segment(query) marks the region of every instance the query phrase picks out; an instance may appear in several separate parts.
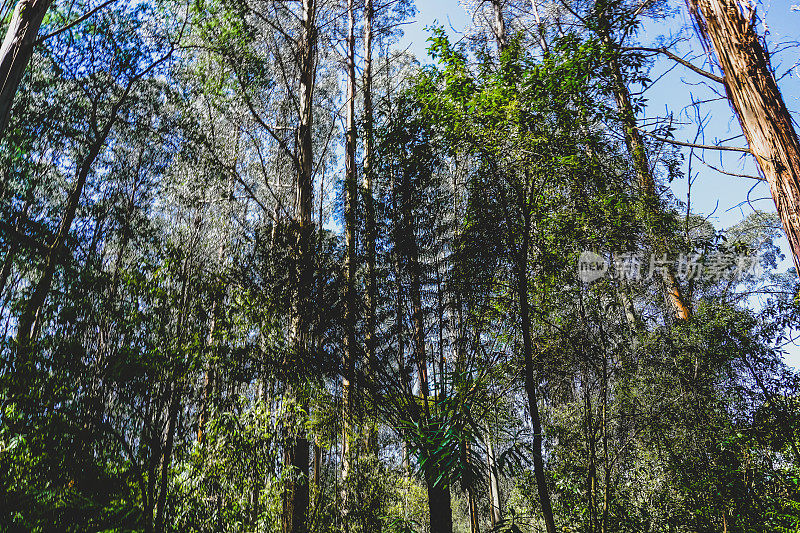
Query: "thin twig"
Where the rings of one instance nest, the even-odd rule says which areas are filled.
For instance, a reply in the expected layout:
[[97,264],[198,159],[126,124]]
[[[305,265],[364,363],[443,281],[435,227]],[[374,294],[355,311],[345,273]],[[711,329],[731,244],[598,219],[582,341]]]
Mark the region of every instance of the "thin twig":
[[697,144],[661,137],[654,134],[641,128],[636,128],[636,129],[649,136],[659,141],[681,146],[704,149],[708,149],[726,151],[730,151],[753,154],[749,148],[739,147],[725,146],[711,145]]
[[690,62],[671,52],[665,48],[633,47],[625,47],[622,51],[639,51],[655,53],[660,53],[681,64],[700,75],[717,82],[724,84],[725,82],[724,78],[702,69],[694,65]]

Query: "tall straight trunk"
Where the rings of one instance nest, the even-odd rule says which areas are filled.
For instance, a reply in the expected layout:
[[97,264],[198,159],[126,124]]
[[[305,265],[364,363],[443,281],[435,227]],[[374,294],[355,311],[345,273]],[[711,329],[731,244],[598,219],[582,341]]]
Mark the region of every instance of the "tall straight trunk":
[[8,126],[12,104],[24,73],[31,59],[42,21],[53,0],[20,0],[16,5],[8,28],[0,50],[0,139]]
[[[374,120],[372,90],[372,59],[373,23],[374,13],[372,0],[365,0],[364,11],[364,50],[363,73],[364,115],[363,168],[362,187],[365,221],[366,282],[364,304],[365,336],[365,366],[370,375],[374,375],[377,321],[376,316],[376,227],[372,177],[373,157],[373,126]],[[371,424],[368,439],[368,447],[374,452],[376,436]]]
[[[364,209],[365,281],[364,306],[364,354],[363,367],[368,376],[376,376],[376,333],[377,329],[376,306],[376,227],[372,177],[373,159],[373,126],[374,120],[372,90],[373,79],[372,68],[373,24],[374,13],[373,0],[365,0],[363,18],[364,29],[363,38],[364,43],[363,78],[364,129],[363,138],[363,160],[362,193]],[[366,496],[363,530],[378,533],[382,527],[380,516],[381,499],[377,491],[372,491]],[[373,400],[368,403],[365,443],[367,455],[378,457],[377,411]]]
[[471,443],[466,441],[463,445],[464,449],[464,460],[468,467],[465,472],[464,477],[464,485],[466,489],[468,498],[468,509],[470,520],[470,533],[480,533],[480,521],[479,517],[477,499],[475,495],[475,483],[471,471],[472,465],[471,458]]
[[[313,258],[311,244],[313,233],[313,97],[315,76],[316,44],[316,0],[302,0],[302,29],[299,45],[299,90],[300,94],[299,121],[297,131],[297,158],[296,191],[294,215],[296,232],[291,334],[291,347],[294,355],[299,361],[307,356],[310,339],[310,308],[313,289]],[[296,433],[287,441],[284,451],[284,463],[293,472],[286,484],[283,496],[282,529],[284,533],[304,533],[308,532],[309,490],[309,443],[302,424],[297,424]],[[290,384],[287,396],[291,397],[297,393]],[[308,403],[305,399],[301,405],[301,411],[307,411]]]
[[497,42],[498,50],[501,54],[505,50],[508,44],[505,21],[502,9],[502,0],[491,0],[492,13],[493,17],[492,25],[495,36]]
[[597,526],[598,519],[597,510],[596,492],[597,482],[597,460],[595,430],[595,426],[593,414],[588,366],[588,362],[584,362],[582,370],[585,418],[584,426],[586,439],[588,447],[588,464],[586,482],[586,490],[590,528],[589,532],[595,532],[599,530]]
[[487,449],[487,463],[489,474],[489,509],[490,521],[493,528],[502,520],[502,512],[499,488],[499,475],[496,455],[488,428],[487,427],[485,437],[485,442]]
[[800,144],[792,123],[792,118],[785,104],[770,66],[770,60],[756,33],[754,16],[745,17],[742,11],[745,4],[730,0],[688,0],[703,37],[711,41],[724,75],[727,96],[738,117],[749,146],[770,186],[772,195],[791,247],[795,266],[800,274]]
[[532,337],[528,296],[528,268],[529,242],[531,226],[531,216],[527,201],[523,201],[523,213],[524,223],[521,247],[516,267],[517,273],[516,277],[523,344],[524,368],[524,384],[527,396],[533,432],[533,451],[534,473],[539,499],[546,527],[547,533],[556,533],[555,524],[549,492],[547,485],[544,471],[542,426],[538,407],[537,388],[533,358],[533,341]]
[[293,469],[293,476],[287,483],[284,495],[284,502],[282,522],[283,532],[288,533],[304,533],[308,531],[308,510],[310,501],[309,478],[309,464],[310,460],[309,443],[305,435],[297,435],[284,451],[284,462]]
[[315,436],[313,447],[313,461],[312,478],[314,482],[314,487],[315,493],[322,494],[322,481],[321,477],[322,459],[322,447],[320,446],[318,438]]
[[[422,427],[427,429],[431,423],[430,392],[427,354],[425,342],[424,317],[421,298],[422,278],[418,246],[413,218],[411,188],[410,179],[406,176],[403,185],[403,226],[405,230],[404,242],[407,248],[407,255],[409,274],[409,294],[412,306],[413,346],[414,357],[417,368],[423,411],[421,415],[423,419]],[[447,473],[439,471],[439,466],[431,459],[430,450],[422,450],[423,475],[428,493],[428,503],[431,533],[452,533],[453,529],[450,487]]]
[[355,66],[355,15],[354,0],[347,0],[348,18],[347,55],[346,61],[347,73],[346,127],[345,158],[344,216],[345,220],[345,270],[344,319],[345,331],[343,353],[342,389],[341,482],[342,514],[346,530],[350,504],[348,483],[351,474],[353,455],[353,402],[351,384],[355,371],[355,359],[357,351],[355,330],[356,326],[356,302],[355,279],[357,265],[355,243],[356,222],[355,217],[358,190],[356,178],[356,136],[355,113],[356,77]]
[[604,474],[603,506],[601,528],[601,533],[608,533],[609,514],[610,510],[611,468],[609,453],[608,438],[608,379],[609,375],[608,362],[608,358],[604,352],[604,355],[602,368],[603,372],[602,381],[602,411],[601,415],[602,431],[603,464]]
[[142,432],[142,443],[146,442],[149,453],[147,472],[147,486],[144,498],[144,511],[143,515],[144,523],[144,533],[153,533],[153,524],[156,493],[157,472],[158,462],[161,452],[161,445],[155,427],[155,422],[153,413],[157,410],[153,406],[154,400],[151,394],[147,401]]

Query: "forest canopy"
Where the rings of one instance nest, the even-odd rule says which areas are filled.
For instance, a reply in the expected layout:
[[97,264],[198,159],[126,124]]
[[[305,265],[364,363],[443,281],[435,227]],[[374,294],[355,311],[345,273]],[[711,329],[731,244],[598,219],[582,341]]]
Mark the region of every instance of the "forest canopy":
[[[789,7],[731,0],[466,0],[451,4],[470,20],[464,33],[434,22],[427,27],[424,58],[403,46],[403,34],[428,2],[407,0],[21,0],[1,6],[5,36],[0,52],[0,511],[0,532],[529,533],[800,532],[800,375],[792,365],[800,321],[800,148],[793,88],[800,42],[772,39],[769,16],[796,16]],[[744,182],[738,218],[723,225],[696,202]],[[669,83],[667,110],[654,109],[648,89]],[[768,197],[750,196],[759,185]]]

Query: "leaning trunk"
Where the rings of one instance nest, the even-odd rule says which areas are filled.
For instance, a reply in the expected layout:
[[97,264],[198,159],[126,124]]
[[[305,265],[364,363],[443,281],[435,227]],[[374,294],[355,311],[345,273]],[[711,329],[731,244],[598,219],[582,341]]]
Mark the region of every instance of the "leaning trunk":
[[703,36],[711,41],[724,75],[727,96],[738,117],[749,146],[770,186],[771,192],[790,244],[795,266],[800,273],[800,144],[792,123],[792,118],[783,100],[770,66],[768,54],[762,46],[754,27],[754,17],[744,17],[740,3],[733,0],[689,0],[689,4]]
[[[659,233],[660,222],[657,220],[661,215],[655,183],[645,145],[638,129],[629,91],[623,79],[620,66],[614,57],[610,62],[612,73],[612,87],[621,121],[627,149],[632,158],[637,178],[640,198],[643,204],[652,247],[660,255],[669,254],[669,245],[665,236]],[[666,296],[674,310],[675,317],[681,320],[687,320],[691,314],[691,309],[681,289],[673,268],[668,265],[663,270],[663,280]],[[610,44],[610,39],[606,38],[606,42]]]
[[20,0],[15,8],[0,51],[0,96],[0,138],[2,138],[9,121],[12,104],[23,75],[32,55],[42,21],[50,5],[52,0]]
[[34,339],[39,326],[38,317],[49,293],[58,263],[61,259],[61,253],[70,231],[85,184],[92,167],[112,129],[119,108],[124,100],[124,95],[112,109],[111,117],[90,148],[88,153],[82,162],[72,189],[68,197],[63,217],[53,242],[47,249],[44,260],[44,269],[18,321],[17,330],[17,341],[20,352],[23,356],[22,364],[30,343]]

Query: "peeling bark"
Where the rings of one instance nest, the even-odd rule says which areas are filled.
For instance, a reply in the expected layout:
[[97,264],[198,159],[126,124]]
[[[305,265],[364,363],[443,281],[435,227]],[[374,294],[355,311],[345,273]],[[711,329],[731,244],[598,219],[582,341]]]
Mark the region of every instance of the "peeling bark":
[[776,207],[791,247],[795,267],[800,271],[800,143],[793,127],[791,116],[785,104],[770,66],[768,54],[763,47],[754,28],[754,11],[745,17],[741,4],[733,0],[689,0],[689,5],[703,37],[710,40],[723,72],[728,99],[736,113],[750,148],[769,184]]

